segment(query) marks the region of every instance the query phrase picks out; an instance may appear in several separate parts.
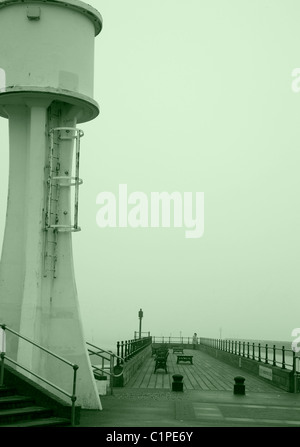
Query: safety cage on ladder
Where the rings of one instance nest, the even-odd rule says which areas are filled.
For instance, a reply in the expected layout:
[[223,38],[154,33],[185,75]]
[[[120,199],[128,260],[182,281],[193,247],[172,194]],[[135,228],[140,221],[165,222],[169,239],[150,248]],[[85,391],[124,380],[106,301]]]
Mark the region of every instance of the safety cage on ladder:
[[[47,167],[48,173],[46,191],[45,222],[44,257],[44,276],[48,276],[48,272],[52,272],[55,279],[56,273],[58,234],[60,232],[77,232],[81,230],[78,224],[78,213],[79,187],[83,182],[79,175],[80,149],[80,141],[84,134],[82,130],[71,127],[54,127],[49,132],[49,158]],[[65,169],[62,175],[61,170],[61,162],[65,155],[64,152],[63,142],[75,140],[75,160],[74,177],[70,173],[69,168]],[[69,213],[67,208],[62,214],[61,203],[61,189],[74,187],[74,195],[72,199],[74,203],[74,209],[73,216],[70,216],[67,223],[59,221],[61,218],[66,217]],[[73,144],[70,149],[73,153]]]
[[[47,197],[47,204],[45,224],[45,228],[46,230],[50,228],[55,229],[58,231],[71,231],[75,232],[81,230],[78,224],[78,209],[79,187],[83,182],[79,177],[80,144],[80,140],[84,134],[82,130],[76,128],[66,127],[59,127],[55,128],[52,128],[49,133],[50,139],[49,164],[48,190]],[[59,190],[63,187],[75,186],[74,209],[74,213],[73,224],[67,225],[63,225],[58,222],[57,210],[53,210],[53,202],[59,202]],[[60,169],[59,154],[55,154],[55,133],[57,133],[58,141],[70,140],[74,139],[76,152],[75,159],[75,176],[70,176],[68,171],[65,175],[60,175],[59,171]],[[50,220],[52,215],[56,215],[56,219],[54,223]],[[56,158],[56,166],[54,166],[54,161]],[[55,188],[55,196],[53,192]]]

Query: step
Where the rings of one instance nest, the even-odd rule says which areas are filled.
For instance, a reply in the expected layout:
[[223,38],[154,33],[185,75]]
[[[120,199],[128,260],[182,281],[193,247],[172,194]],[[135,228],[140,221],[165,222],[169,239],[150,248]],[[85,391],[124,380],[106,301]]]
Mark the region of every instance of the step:
[[10,387],[5,386],[1,386],[0,389],[0,397],[4,396],[13,395],[16,393],[15,389],[14,389]]
[[32,398],[24,396],[14,395],[8,395],[6,396],[0,397],[0,410],[2,410],[10,408],[17,408],[27,406],[31,404],[34,404],[34,400]]
[[39,418],[47,418],[53,415],[52,410],[43,407],[33,406],[28,407],[9,409],[0,410],[0,426],[6,425],[14,422],[20,421],[31,420]]
[[7,424],[6,427],[34,427],[41,426],[39,427],[54,426],[71,426],[71,424],[70,420],[62,418],[55,417],[52,417],[48,418],[44,418],[33,420],[15,422],[10,424]]

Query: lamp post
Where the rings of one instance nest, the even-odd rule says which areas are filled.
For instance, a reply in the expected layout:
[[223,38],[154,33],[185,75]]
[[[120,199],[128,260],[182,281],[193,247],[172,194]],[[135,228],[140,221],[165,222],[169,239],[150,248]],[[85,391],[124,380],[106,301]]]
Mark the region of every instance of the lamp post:
[[141,334],[142,324],[143,312],[141,308],[138,314],[139,320],[139,339],[141,339]]

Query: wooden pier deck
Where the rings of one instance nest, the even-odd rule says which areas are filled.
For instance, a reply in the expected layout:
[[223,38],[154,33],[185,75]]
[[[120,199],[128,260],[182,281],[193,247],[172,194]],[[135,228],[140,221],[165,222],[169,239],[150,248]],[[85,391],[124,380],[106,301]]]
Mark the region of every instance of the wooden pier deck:
[[[184,349],[184,354],[193,356],[193,364],[186,363],[177,364],[177,355],[170,349],[167,361],[168,371],[159,368],[154,374],[155,366],[154,357],[148,358],[124,387],[114,387],[113,393],[101,396],[103,408],[101,412],[94,410],[81,410],[81,426],[94,427],[172,427],[177,431],[181,428],[196,427],[300,427],[299,418],[300,408],[298,395],[281,390],[261,378],[225,363],[199,350]],[[233,394],[234,378],[239,375],[245,377],[246,394],[242,396]],[[184,393],[172,391],[173,374],[183,374]]]
[[238,375],[245,377],[245,383],[247,391],[258,392],[276,392],[278,389],[262,379],[251,374],[229,365],[199,350],[185,349],[184,354],[193,356],[193,364],[187,363],[181,363],[177,364],[177,354],[170,349],[167,364],[167,374],[163,369],[159,369],[154,373],[155,362],[154,357],[149,358],[124,387],[127,389],[158,389],[171,390],[173,380],[171,375],[178,374],[183,375],[183,380],[184,390],[227,391],[233,391],[234,377]]

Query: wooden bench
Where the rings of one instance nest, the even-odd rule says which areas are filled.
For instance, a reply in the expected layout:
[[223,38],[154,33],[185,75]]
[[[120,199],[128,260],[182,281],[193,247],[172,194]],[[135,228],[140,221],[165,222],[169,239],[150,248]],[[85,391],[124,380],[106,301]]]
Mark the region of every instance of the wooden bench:
[[164,369],[166,373],[168,372],[167,369],[167,356],[159,357],[158,355],[155,360],[155,366],[154,373],[155,373],[157,369]]
[[173,353],[182,353],[183,355],[183,348],[181,347],[173,347]]
[[177,355],[177,365],[180,362],[190,362],[190,364],[193,364],[193,356],[187,355]]

